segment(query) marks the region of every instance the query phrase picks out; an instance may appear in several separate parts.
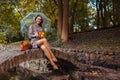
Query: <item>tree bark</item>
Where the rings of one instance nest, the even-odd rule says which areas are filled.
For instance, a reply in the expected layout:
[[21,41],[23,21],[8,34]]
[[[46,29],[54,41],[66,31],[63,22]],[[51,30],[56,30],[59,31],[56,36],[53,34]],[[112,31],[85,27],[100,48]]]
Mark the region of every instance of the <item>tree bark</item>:
[[96,0],[96,4],[97,14],[97,20],[96,21],[98,30],[100,27],[100,19],[99,14],[100,16],[100,11],[99,0]]
[[103,2],[104,1],[100,0],[100,6],[101,18],[101,28],[104,27],[104,17],[103,6]]
[[120,5],[120,0],[112,0],[113,5],[113,9],[114,21],[114,25],[120,25],[120,7],[119,3]]
[[63,9],[64,9],[63,14],[63,22],[62,33],[61,37],[62,43],[67,42],[68,38],[68,10],[69,12],[68,7],[69,1],[68,0],[64,0],[64,4]]
[[57,25],[58,31],[58,35],[61,36],[62,26],[63,22],[62,24],[63,16],[63,7],[62,0],[58,0],[58,21]]
[[73,32],[73,25],[75,21],[76,11],[77,6],[78,4],[78,0],[75,0],[77,1],[73,4],[75,5],[73,6],[71,15],[72,15],[70,20],[69,33],[72,34]]
[[108,20],[107,15],[108,17],[107,13],[108,13],[106,8],[108,0],[105,0],[103,6],[104,12],[104,16],[103,23],[104,27],[108,27]]
[[118,23],[120,26],[120,0],[117,0],[117,4],[118,6],[117,10],[118,14]]
[[113,23],[114,26],[116,23],[116,8],[115,4],[116,4],[114,0],[112,0],[112,2],[113,10],[112,8],[113,14],[113,19],[111,16],[111,19]]

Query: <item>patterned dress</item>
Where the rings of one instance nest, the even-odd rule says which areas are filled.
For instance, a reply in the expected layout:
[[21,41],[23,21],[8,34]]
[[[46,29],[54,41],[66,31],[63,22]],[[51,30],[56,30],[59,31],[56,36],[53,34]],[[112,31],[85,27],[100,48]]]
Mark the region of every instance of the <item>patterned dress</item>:
[[36,43],[39,39],[40,41],[40,38],[35,36],[35,33],[37,33],[41,31],[42,32],[44,32],[44,29],[42,27],[35,23],[36,24],[32,24],[29,28],[29,31],[28,36],[31,41],[32,48],[38,48],[37,43]]

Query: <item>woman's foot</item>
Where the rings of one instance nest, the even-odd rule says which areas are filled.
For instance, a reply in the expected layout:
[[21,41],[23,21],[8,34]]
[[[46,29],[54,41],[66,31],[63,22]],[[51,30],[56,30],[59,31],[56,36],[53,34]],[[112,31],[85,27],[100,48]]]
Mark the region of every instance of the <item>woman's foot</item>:
[[52,58],[53,61],[56,62],[57,62],[57,59],[56,58]]
[[58,67],[55,63],[53,66],[53,69],[58,70]]

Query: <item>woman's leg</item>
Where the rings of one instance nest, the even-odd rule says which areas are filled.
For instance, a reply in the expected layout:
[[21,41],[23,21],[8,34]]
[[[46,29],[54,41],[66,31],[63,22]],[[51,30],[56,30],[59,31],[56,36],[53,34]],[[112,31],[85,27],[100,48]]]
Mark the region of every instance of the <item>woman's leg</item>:
[[51,52],[51,48],[46,38],[44,38],[42,39],[45,45],[48,49],[52,57],[53,61],[57,62],[57,60],[52,51]]
[[45,56],[50,60],[50,62],[54,69],[58,69],[58,67],[54,62],[50,53],[48,49],[44,44],[44,41],[43,40],[39,40],[38,42],[37,40],[37,45],[41,47],[40,48],[44,51]]
[[38,42],[38,44],[44,44],[48,50],[54,62],[57,62],[57,60],[52,51],[51,50],[50,46],[47,40],[45,39],[47,38],[42,38],[44,39],[40,39]]
[[40,47],[44,52],[45,55],[49,60],[54,69],[58,69],[58,67],[54,62],[52,59],[51,55],[50,55],[48,50],[47,49],[44,45],[40,45]]

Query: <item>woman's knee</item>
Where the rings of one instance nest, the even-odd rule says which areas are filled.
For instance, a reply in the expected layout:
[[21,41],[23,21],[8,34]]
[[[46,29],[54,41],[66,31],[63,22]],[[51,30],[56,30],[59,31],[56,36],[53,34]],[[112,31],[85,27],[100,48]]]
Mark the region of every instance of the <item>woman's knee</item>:
[[37,45],[41,45],[43,42],[40,40],[38,40],[37,43]]
[[43,50],[45,50],[47,48],[43,45],[42,45],[39,47]]
[[47,39],[45,38],[41,39],[45,42],[47,42]]

